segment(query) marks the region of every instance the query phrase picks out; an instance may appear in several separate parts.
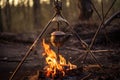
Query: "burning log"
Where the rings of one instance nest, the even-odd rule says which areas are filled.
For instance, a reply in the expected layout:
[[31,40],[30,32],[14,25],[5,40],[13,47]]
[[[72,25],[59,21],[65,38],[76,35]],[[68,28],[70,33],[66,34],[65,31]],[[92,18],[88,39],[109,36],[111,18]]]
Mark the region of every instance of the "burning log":
[[[51,79],[55,80],[53,79],[58,80],[67,80],[65,79],[71,80],[75,80],[73,79],[77,80],[79,77],[81,79],[85,76],[87,75],[83,74],[83,68],[81,67],[78,68],[70,70],[66,70],[65,73],[64,77],[62,74],[58,73],[56,75],[54,78],[54,79],[51,77],[47,77],[46,75],[46,71],[42,70],[37,70],[37,73],[36,74],[29,77],[29,80],[51,80]],[[76,78],[75,79],[75,77],[76,77]]]

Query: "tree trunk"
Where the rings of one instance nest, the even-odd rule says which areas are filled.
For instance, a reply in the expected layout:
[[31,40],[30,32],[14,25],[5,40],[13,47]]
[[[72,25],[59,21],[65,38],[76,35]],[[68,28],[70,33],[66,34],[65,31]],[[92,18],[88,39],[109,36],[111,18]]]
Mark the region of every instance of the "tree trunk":
[[54,0],[50,0],[50,5],[53,5]]
[[2,19],[2,10],[0,6],[0,32],[3,32],[3,28]]
[[34,24],[35,28],[39,28],[41,25],[40,21],[41,19],[40,20],[41,16],[40,13],[41,15],[41,11],[40,0],[33,0],[34,4],[33,5],[33,10],[34,20]]
[[91,18],[93,11],[90,1],[92,0],[78,0],[78,7],[80,12],[79,13],[79,20],[89,20],[89,18]]
[[7,31],[11,31],[11,8],[9,2],[9,0],[7,0],[6,5],[4,9],[4,19],[5,23],[4,21],[4,27],[6,27]]

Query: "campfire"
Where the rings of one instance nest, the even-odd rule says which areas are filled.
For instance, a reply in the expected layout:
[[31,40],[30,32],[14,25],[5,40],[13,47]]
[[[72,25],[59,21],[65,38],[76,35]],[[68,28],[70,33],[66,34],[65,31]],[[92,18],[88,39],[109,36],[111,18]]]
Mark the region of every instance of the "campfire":
[[65,72],[68,70],[71,70],[77,68],[77,66],[72,64],[68,61],[59,53],[57,53],[50,48],[50,44],[49,46],[45,41],[44,39],[42,43],[43,44],[44,50],[43,56],[45,56],[46,64],[46,66],[44,68],[46,77],[50,77],[53,78],[57,76],[57,75],[61,76],[65,76]]

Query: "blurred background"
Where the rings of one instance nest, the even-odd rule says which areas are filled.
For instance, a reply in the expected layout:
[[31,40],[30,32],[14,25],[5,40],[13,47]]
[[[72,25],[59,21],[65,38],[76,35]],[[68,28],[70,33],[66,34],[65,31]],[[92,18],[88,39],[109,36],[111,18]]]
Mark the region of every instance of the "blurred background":
[[[0,32],[4,32],[19,33],[35,33],[42,30],[46,23],[52,18],[54,12],[53,1],[55,0],[0,0]],[[80,14],[83,10],[81,10],[81,6],[86,6],[84,5],[80,5],[81,1],[85,2],[90,1],[90,0],[62,0],[63,4],[63,8],[62,12],[64,16],[67,20],[73,24],[74,23],[81,21],[81,19]],[[89,21],[87,22],[95,23],[99,22],[98,16],[96,14],[94,10],[87,19],[83,19],[85,20]],[[108,16],[112,15],[114,13],[119,10],[120,6],[120,0],[117,0],[117,1],[111,11]],[[101,0],[91,0],[92,1],[98,11],[102,14],[101,5]],[[108,9],[113,0],[103,0],[104,11],[105,13]],[[89,3],[88,6],[90,9]],[[85,10],[83,7],[84,10],[85,12]],[[84,16],[86,15],[81,15]]]

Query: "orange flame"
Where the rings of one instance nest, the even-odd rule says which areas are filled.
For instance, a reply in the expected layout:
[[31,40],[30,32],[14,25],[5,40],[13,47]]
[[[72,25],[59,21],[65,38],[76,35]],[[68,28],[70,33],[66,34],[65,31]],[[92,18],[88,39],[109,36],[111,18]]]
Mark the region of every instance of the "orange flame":
[[46,68],[44,68],[46,72],[46,76],[48,77],[52,76],[53,79],[58,72],[62,74],[63,77],[65,74],[65,67],[67,67],[67,70],[73,69],[77,67],[78,66],[71,64],[69,61],[67,65],[67,62],[63,56],[62,55],[58,55],[58,57],[55,52],[51,49],[49,45],[45,43],[45,40],[43,40],[43,44],[42,42],[44,49],[45,53],[44,51],[44,56],[46,56],[46,60],[47,66],[44,67]]

